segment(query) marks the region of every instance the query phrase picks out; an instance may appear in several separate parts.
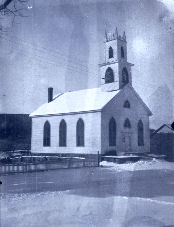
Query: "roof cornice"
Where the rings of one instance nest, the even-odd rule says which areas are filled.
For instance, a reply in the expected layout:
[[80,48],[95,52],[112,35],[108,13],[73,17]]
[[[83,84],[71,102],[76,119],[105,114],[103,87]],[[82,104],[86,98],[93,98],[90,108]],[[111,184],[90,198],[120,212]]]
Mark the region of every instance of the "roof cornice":
[[72,115],[81,114],[92,113],[101,112],[101,109],[97,109],[99,110],[93,110],[85,111],[73,112],[65,113],[51,114],[40,115],[36,115],[30,116],[31,118],[46,117],[59,116]]

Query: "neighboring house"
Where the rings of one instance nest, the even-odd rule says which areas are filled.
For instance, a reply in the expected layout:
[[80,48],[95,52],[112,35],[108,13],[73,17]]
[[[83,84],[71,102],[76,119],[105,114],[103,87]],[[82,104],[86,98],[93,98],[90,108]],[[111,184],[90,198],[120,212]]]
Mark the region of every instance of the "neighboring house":
[[169,161],[174,161],[174,131],[170,124],[165,124],[156,130],[152,130],[151,135],[150,144],[150,149],[151,153],[156,154],[162,155],[166,155],[166,159]]
[[0,114],[0,151],[5,151],[24,150],[29,150],[31,146],[31,119],[28,114]]
[[99,65],[100,69],[101,85],[97,88],[67,92],[60,94],[53,98],[53,90],[49,87],[49,93],[48,102],[29,115],[32,117],[32,136],[31,151],[35,153],[67,153],[90,154],[97,154],[97,152],[104,154],[110,152],[120,155],[130,152],[150,152],[150,142],[149,119],[152,113],[136,92],[132,86],[131,63],[127,62],[127,42],[125,32],[122,37],[116,33],[111,34],[106,32],[105,41],[105,62]]

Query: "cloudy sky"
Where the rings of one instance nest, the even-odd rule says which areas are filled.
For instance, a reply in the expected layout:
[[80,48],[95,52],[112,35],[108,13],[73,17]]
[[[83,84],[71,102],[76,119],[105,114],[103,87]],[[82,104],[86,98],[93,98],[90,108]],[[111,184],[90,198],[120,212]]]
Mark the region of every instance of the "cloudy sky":
[[114,31],[117,26],[120,34],[126,31],[128,46],[128,61],[135,64],[132,70],[133,78],[133,85],[136,90],[151,109],[154,115],[151,121],[151,127],[157,127],[163,123],[170,123],[174,118],[174,5],[174,0],[88,0],[56,0],[52,1],[36,0],[30,0],[24,13],[28,17],[16,17],[13,23],[11,17],[4,17],[0,18],[0,22],[4,30],[0,35],[0,109],[1,113],[30,113],[35,110],[38,106],[47,101],[47,90],[48,86],[52,86],[55,93],[79,89],[95,87],[99,85],[98,64],[103,62],[104,45],[104,34],[105,28],[109,31]]

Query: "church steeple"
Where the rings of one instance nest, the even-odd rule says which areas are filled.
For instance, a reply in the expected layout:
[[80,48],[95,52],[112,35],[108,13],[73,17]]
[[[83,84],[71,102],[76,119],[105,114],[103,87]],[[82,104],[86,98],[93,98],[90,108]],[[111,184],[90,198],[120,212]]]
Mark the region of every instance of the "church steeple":
[[100,65],[101,85],[104,90],[110,91],[120,89],[124,87],[128,83],[132,85],[131,66],[133,66],[133,64],[127,62],[127,44],[125,31],[122,36],[118,34],[117,28],[116,28],[114,33],[110,33],[105,30],[105,57],[105,61],[102,65],[101,63]]

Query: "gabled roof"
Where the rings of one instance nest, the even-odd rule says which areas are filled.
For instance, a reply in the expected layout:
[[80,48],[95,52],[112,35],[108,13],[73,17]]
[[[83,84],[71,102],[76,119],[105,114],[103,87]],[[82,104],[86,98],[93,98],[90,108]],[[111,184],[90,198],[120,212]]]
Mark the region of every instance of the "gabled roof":
[[128,84],[127,87],[128,87],[133,91],[135,95],[138,99],[140,102],[144,107],[149,115],[150,116],[152,116],[153,115],[150,109],[149,108],[144,102],[139,95],[132,86]]
[[75,91],[62,93],[57,95],[52,102],[44,104],[37,109],[32,114],[31,112],[30,117],[43,116],[53,115],[74,114],[72,113],[86,112],[101,111],[104,106],[116,95],[121,91],[119,90],[118,90],[110,92],[102,91],[100,87],[98,88],[87,89]]
[[121,90],[120,88],[120,92],[119,91],[118,96],[122,94],[120,93],[125,90],[126,89],[130,89],[133,93],[135,97],[136,97],[138,101],[143,107],[149,116],[152,116],[152,113],[148,107],[141,98],[135,90],[130,84],[125,85]]
[[[151,134],[151,138],[152,137],[158,133],[174,133],[174,129],[172,128],[170,124],[164,124],[156,130]],[[166,130],[162,130],[165,128],[166,128]]]

